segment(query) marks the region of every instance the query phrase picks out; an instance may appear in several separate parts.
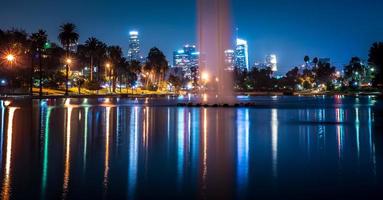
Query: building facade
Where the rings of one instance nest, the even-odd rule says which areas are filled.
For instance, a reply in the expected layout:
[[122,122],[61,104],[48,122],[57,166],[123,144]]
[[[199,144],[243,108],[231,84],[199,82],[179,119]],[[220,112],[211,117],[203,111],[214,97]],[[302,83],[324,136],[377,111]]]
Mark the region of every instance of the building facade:
[[235,67],[235,51],[231,49],[227,49],[229,50],[225,50],[225,69],[231,71],[233,71]]
[[130,31],[129,34],[129,39],[128,56],[128,60],[130,61],[134,60],[141,61],[140,52],[140,46],[139,33],[136,31]]
[[248,45],[247,41],[242,39],[237,38],[236,42],[235,57],[235,67],[240,69],[243,70],[249,70],[249,60]]
[[193,80],[197,79],[198,73],[200,53],[198,52],[195,45],[186,45],[181,49],[173,52],[173,67],[179,68],[182,69],[183,75],[184,73],[184,78],[189,80]]
[[267,62],[265,62],[267,67],[269,67],[273,72],[277,72],[278,68],[277,67],[277,56],[274,54],[269,54],[271,55],[267,55],[265,61]]

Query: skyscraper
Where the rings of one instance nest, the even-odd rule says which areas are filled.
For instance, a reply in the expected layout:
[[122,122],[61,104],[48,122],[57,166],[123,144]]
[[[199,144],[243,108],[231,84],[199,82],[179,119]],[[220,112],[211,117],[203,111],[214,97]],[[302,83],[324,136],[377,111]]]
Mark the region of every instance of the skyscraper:
[[243,70],[245,69],[249,70],[249,63],[248,48],[248,44],[246,40],[241,39],[237,38],[236,42],[235,57],[235,67],[236,67]]
[[275,54],[271,54],[267,56],[266,57],[266,66],[271,68],[272,71],[275,72],[278,70],[277,67],[277,58]]
[[235,51],[231,49],[227,49],[229,50],[225,50],[225,68],[226,70],[230,70],[230,71],[234,70],[235,64]]
[[140,55],[140,46],[139,33],[136,31],[130,31],[129,36],[129,42],[128,55],[128,59],[129,61],[134,60],[140,61],[141,60]]
[[173,52],[173,66],[176,67],[181,68],[184,74],[184,78],[186,78],[190,80],[194,80],[195,78],[194,76],[196,75],[198,71],[199,57],[199,53],[196,49],[196,45],[186,45],[181,49]]

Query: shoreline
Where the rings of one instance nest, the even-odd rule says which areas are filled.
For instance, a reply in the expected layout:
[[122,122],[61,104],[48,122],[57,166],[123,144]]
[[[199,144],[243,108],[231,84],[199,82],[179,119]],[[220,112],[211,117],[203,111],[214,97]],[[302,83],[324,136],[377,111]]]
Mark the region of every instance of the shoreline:
[[[30,94],[0,94],[0,99],[15,99],[19,98],[44,99],[82,98],[140,98],[138,99],[147,98],[158,98],[173,97],[177,97],[180,95],[172,94],[93,94],[89,95],[85,94],[84,95],[74,94],[68,95],[66,96],[61,94],[59,95],[42,95],[44,96],[35,95],[31,96]],[[307,97],[324,96],[335,96],[337,95],[352,96],[356,97],[361,96],[378,96],[382,97],[382,92],[369,92],[361,91],[359,92],[319,92],[317,93],[299,92],[286,93],[282,92],[236,92],[236,96],[247,96],[251,97],[264,96],[303,96]]]

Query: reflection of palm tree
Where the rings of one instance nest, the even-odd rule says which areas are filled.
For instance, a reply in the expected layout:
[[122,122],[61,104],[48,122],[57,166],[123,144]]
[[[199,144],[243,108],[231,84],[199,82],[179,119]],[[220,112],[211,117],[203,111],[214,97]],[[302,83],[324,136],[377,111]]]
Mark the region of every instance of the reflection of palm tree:
[[[77,43],[78,39],[79,39],[79,35],[76,31],[76,27],[74,24],[70,23],[66,23],[60,26],[60,32],[58,38],[64,48],[65,48],[67,57],[69,56],[70,46]],[[65,95],[68,95],[68,88],[69,70],[69,66],[70,65],[66,64],[66,88]]]
[[[41,30],[40,30],[37,32],[32,34],[30,38],[31,42],[32,52],[33,56],[35,52],[37,52],[39,61],[39,95],[42,96],[42,53],[44,49],[44,46],[47,41],[47,35],[45,31]],[[33,85],[31,85],[31,91],[32,91]],[[34,93],[30,93],[32,94]],[[32,84],[32,81],[31,82]]]

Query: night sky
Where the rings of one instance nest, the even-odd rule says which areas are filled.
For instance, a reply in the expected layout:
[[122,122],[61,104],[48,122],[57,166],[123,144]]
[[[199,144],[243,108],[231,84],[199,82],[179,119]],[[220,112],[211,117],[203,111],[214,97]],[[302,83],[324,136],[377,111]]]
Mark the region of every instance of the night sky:
[[[250,62],[263,60],[267,53],[276,53],[279,61],[280,73],[284,73],[293,66],[302,64],[304,55],[323,57],[330,57],[334,65],[341,66],[349,61],[351,56],[359,56],[366,59],[370,45],[375,41],[383,41],[383,23],[382,0],[248,0],[233,0],[233,27],[239,27],[239,36],[249,41]],[[143,51],[146,55],[150,47],[157,46],[165,52],[170,62],[172,58],[172,51],[181,47],[186,43],[196,43],[196,6],[195,0],[117,0],[113,1],[77,0],[56,1],[50,0],[2,0],[0,10],[0,28],[22,28],[29,32],[35,31],[40,28],[47,30],[52,41],[57,41],[58,27],[65,22],[72,22],[77,25],[80,35],[80,42],[84,42],[88,37],[93,36],[98,38],[109,44],[121,45],[126,50],[128,43],[128,31],[134,29],[140,31]]]

